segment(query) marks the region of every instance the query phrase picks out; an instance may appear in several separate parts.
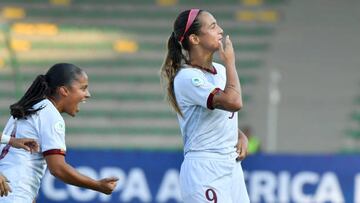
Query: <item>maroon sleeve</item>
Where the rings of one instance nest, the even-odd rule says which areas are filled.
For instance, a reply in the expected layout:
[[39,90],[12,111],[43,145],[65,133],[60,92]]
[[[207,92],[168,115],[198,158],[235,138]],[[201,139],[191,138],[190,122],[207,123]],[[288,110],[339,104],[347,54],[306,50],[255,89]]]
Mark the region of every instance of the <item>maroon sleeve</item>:
[[52,150],[48,150],[44,152],[43,153],[44,158],[45,156],[57,154],[65,156],[66,154],[66,152],[64,150],[60,149],[50,149]]
[[220,91],[222,89],[218,88],[215,88],[209,95],[207,101],[207,108],[212,110],[214,109],[213,104],[213,99],[214,95]]

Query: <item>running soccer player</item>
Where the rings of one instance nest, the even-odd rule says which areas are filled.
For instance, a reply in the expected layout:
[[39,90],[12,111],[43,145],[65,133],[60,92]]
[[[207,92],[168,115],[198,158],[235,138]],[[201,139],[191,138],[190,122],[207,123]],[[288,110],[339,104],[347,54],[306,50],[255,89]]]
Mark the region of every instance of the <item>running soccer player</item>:
[[47,166],[50,173],[64,182],[72,185],[87,188],[107,194],[111,194],[116,186],[118,179],[114,177],[106,178],[99,180],[94,180],[78,172],[65,161],[66,150],[65,139],[65,123],[60,113],[66,113],[74,117],[79,110],[79,103],[84,101],[90,97],[88,89],[88,78],[86,73],[75,65],[64,63],[60,63],[51,67],[45,75],[38,75],[24,95],[20,100],[10,106],[11,111],[11,115],[4,129],[3,133],[12,137],[21,138],[30,138],[38,141],[40,148],[39,153],[28,153],[21,149],[17,149],[13,148],[9,145],[2,145],[0,149],[0,170],[8,180],[12,193],[5,197],[0,197],[0,202],[5,203],[32,203],[35,199],[39,191],[41,179],[43,178]]

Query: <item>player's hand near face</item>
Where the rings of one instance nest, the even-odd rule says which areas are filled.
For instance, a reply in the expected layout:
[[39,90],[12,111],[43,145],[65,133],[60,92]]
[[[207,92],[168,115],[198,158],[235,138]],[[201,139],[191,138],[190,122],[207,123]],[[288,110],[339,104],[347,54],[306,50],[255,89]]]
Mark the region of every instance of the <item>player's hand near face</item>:
[[101,191],[102,192],[109,195],[110,194],[112,193],[115,188],[117,184],[117,182],[119,179],[115,177],[109,177],[111,178],[106,178],[99,180],[100,186],[101,184],[100,188],[102,188]]
[[227,79],[225,87],[223,91],[219,91],[218,93],[214,95],[213,100],[212,106],[215,108],[224,110],[232,112],[236,112],[240,110],[243,105],[242,100],[240,83],[236,69],[235,62],[235,56],[233,46],[231,40],[227,34],[225,41],[225,46],[219,41],[220,45],[219,52],[220,58],[224,61],[226,69],[226,77]]
[[34,152],[38,152],[39,150],[39,146],[36,140],[27,138],[11,138],[9,142],[9,145],[15,148],[21,148],[32,153]]
[[248,146],[248,140],[245,134],[240,130],[238,130],[238,141],[236,146],[236,151],[238,154],[237,161],[244,160],[247,154]]
[[0,195],[1,197],[6,196],[7,196],[9,192],[12,192],[10,187],[9,186],[7,182],[8,182],[7,178],[0,173]]
[[[221,41],[220,44],[219,55],[221,59],[226,65],[229,64],[234,65],[235,63],[235,56],[233,46],[229,36],[228,34],[225,39],[225,43],[224,45]],[[227,65],[226,67],[228,67]]]

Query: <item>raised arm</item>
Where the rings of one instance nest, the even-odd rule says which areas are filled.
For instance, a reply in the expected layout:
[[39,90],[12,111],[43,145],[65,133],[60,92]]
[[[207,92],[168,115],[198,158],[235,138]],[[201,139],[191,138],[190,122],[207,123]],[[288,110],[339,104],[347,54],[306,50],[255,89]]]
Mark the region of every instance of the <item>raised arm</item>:
[[230,40],[229,36],[226,36],[225,43],[225,48],[221,42],[220,44],[220,48],[219,52],[220,56],[224,63],[226,70],[226,74],[227,80],[225,88],[223,91],[220,90],[216,92],[213,98],[213,107],[216,108],[226,110],[231,112],[235,112],[240,110],[243,106],[241,89],[240,83],[236,69],[235,60],[235,56],[234,51],[231,40]]

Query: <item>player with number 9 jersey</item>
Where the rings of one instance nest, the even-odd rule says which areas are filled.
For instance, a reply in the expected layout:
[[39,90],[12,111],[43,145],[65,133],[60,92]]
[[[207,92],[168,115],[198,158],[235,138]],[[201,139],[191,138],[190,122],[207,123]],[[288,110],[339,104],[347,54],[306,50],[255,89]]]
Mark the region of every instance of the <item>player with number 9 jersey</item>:
[[[180,171],[180,185],[182,198],[185,203],[248,203],[249,201],[240,160],[245,157],[247,149],[247,138],[238,128],[238,120],[237,113],[242,107],[242,100],[240,83],[236,69],[234,52],[230,38],[226,37],[224,46],[222,41],[223,37],[223,30],[217,23],[215,18],[208,12],[197,9],[191,9],[180,13],[174,23],[173,31],[168,41],[168,53],[161,71],[162,80],[166,87],[168,100],[177,114],[184,145],[184,159]],[[225,65],[213,62],[213,56],[214,52],[219,52],[220,57]]]

